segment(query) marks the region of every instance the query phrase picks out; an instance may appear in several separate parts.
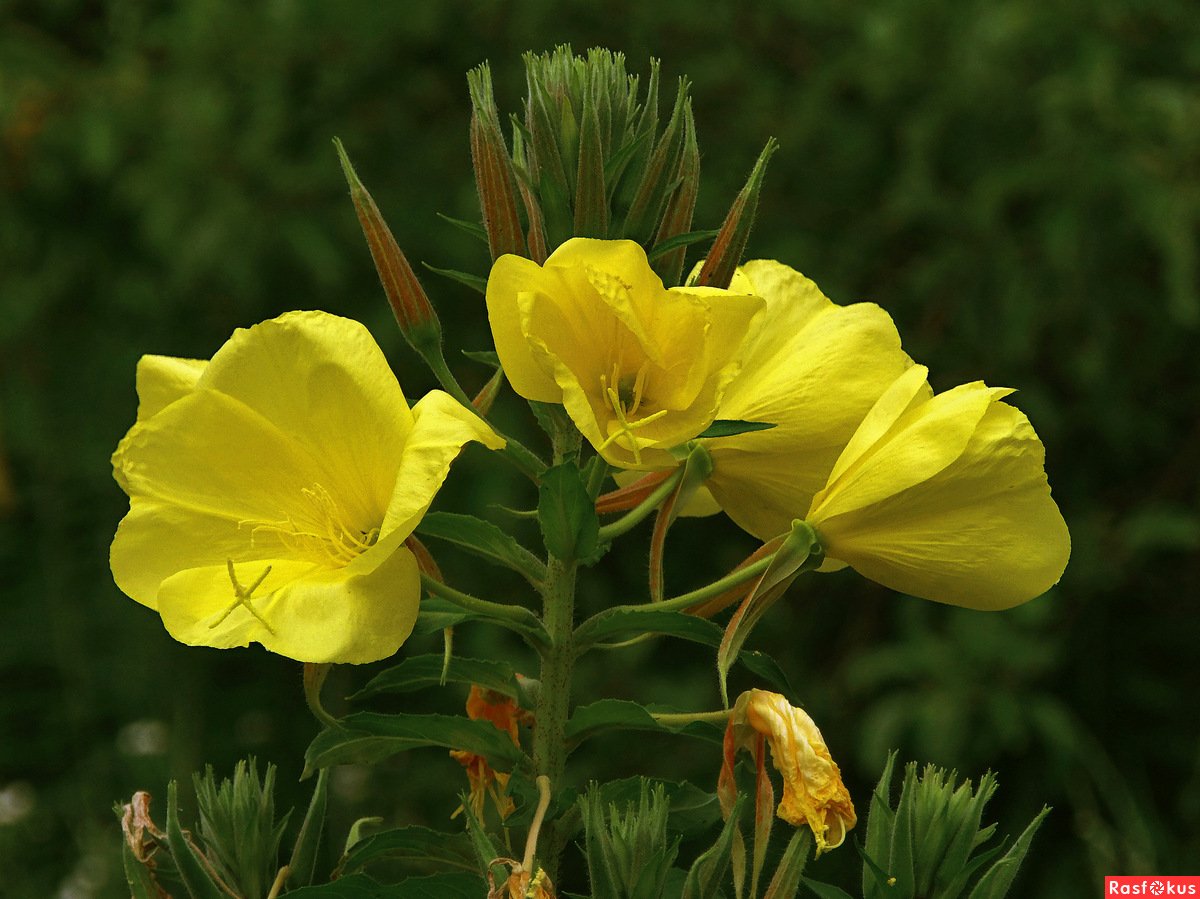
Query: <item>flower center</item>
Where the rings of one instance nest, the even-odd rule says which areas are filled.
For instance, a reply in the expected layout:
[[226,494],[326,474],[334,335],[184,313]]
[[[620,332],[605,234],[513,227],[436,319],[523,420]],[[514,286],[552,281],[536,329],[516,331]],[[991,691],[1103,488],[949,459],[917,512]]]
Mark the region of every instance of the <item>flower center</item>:
[[365,529],[354,526],[342,507],[321,484],[316,483],[310,488],[302,488],[301,492],[304,502],[300,504],[296,514],[286,514],[282,520],[273,522],[245,521],[239,523],[253,525],[251,541],[260,533],[274,534],[290,553],[312,559],[333,568],[343,568],[376,543],[379,536],[379,526]]
[[624,444],[633,454],[635,464],[641,464],[641,448],[634,431],[666,415],[668,411],[664,409],[638,419],[633,419],[642,405],[646,385],[649,363],[645,361],[635,374],[622,373],[620,363],[614,363],[611,376],[601,375],[600,381],[602,394],[616,419],[616,430],[611,433],[598,449],[603,450],[618,439],[624,438]]

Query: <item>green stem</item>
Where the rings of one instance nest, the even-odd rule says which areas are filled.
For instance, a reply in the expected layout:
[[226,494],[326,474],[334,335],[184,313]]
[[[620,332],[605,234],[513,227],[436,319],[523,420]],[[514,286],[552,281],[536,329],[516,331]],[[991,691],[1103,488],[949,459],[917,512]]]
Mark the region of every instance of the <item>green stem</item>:
[[723,724],[728,720],[731,713],[729,709],[710,712],[682,713],[650,713],[655,721],[669,727],[677,726],[682,727],[690,723],[701,722]]
[[[536,705],[533,739],[533,758],[536,774],[547,778],[554,791],[563,789],[566,754],[565,730],[570,710],[573,670],[576,657],[574,642],[574,610],[577,563],[549,555],[542,591],[543,607],[542,624],[549,637],[548,646],[541,652],[540,683]],[[562,826],[562,820],[545,821],[540,838],[539,858],[552,880],[556,878],[559,858],[570,834]],[[573,427],[559,426],[551,434],[555,464],[559,464],[569,455],[577,454],[581,436]]]
[[599,538],[601,543],[608,542],[630,530],[655,511],[677,486],[684,473],[684,467],[680,466],[637,506],[618,519],[599,528]]
[[523,606],[497,603],[481,599],[453,588],[425,574],[421,574],[422,585],[429,593],[447,600],[465,610],[484,616],[534,639],[539,643],[544,645],[549,641],[545,630],[535,614]]

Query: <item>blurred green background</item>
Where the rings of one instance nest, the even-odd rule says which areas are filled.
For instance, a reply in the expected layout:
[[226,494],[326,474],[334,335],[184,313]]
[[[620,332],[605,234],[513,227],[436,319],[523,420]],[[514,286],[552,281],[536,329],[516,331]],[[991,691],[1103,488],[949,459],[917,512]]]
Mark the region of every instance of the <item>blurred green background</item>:
[[[1059,587],[1009,614],[975,614],[896,596],[849,574],[801,579],[751,644],[775,653],[828,740],[862,812],[889,746],[975,778],[993,767],[1002,787],[990,810],[1004,833],[1019,830],[1045,802],[1054,806],[1016,891],[1026,896],[1096,896],[1105,873],[1200,873],[1200,502],[1200,14],[1189,0],[878,0],[712,4],[441,2],[385,3],[41,0],[0,3],[0,894],[15,897],[121,897],[115,801],[142,787],[156,793],[160,819],[166,782],[209,762],[225,773],[245,753],[280,764],[280,806],[305,802],[298,755],[317,729],[301,699],[299,665],[255,649],[222,652],[175,645],[154,615],[118,593],[107,570],[107,545],[127,503],[110,476],[108,456],[134,417],[133,365],[143,352],[207,358],[236,328],[297,308],[319,308],[364,320],[390,356],[410,397],[434,386],[390,321],[329,140],[338,134],[411,259],[485,274],[486,250],[434,216],[477,217],[467,140],[466,68],[491,60],[501,109],[516,110],[523,88],[522,50],[601,45],[625,52],[633,73],[660,56],[666,81],[691,77],[704,171],[696,227],[716,227],[768,134],[779,138],[749,256],[778,258],[811,275],[836,302],[870,299],[887,308],[938,390],[975,378],[1012,387],[1046,443],[1051,484],[1074,536],[1073,559]],[[371,772],[341,768],[335,781],[335,834],[358,813],[445,827],[462,780],[456,763],[428,751]],[[578,697],[617,695],[712,709],[718,700],[708,651],[658,644],[586,665]],[[631,748],[615,738],[575,763],[578,777],[648,772],[714,787],[719,759],[701,746],[654,739]],[[669,590],[686,589],[726,569],[754,547],[734,526],[684,521],[669,543]],[[472,449],[456,469],[438,507],[531,503],[527,488],[485,453]],[[424,278],[446,323],[451,354],[489,344],[480,297],[432,274]],[[582,588],[585,609],[644,595],[644,529]],[[441,560],[455,584],[502,598],[511,585],[450,552]],[[850,848],[823,859],[813,873],[833,881],[859,865]],[[505,653],[492,633],[463,629],[463,653]],[[349,693],[370,672],[338,670],[329,693]],[[463,358],[453,364],[470,390],[488,374]],[[429,708],[458,708],[461,690],[424,697]],[[500,419],[521,431],[520,404],[507,397]]]

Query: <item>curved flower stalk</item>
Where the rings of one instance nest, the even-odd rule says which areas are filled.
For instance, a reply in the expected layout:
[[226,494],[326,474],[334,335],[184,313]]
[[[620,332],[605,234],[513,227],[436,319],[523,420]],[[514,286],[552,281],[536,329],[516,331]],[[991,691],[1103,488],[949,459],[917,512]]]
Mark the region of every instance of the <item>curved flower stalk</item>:
[[159,612],[170,635],[187,644],[230,648],[258,641],[269,650],[304,662],[370,662],[393,654],[409,634],[416,616],[420,590],[417,563],[403,544],[428,507],[463,445],[474,440],[496,450],[504,444],[482,421],[440,390],[432,392],[410,409],[381,351],[362,324],[321,312],[293,312],[234,334],[209,362],[146,355],[138,365],[139,418],[113,455],[114,476],[131,501],[111,546],[110,562],[117,585],[131,598]]
[[1070,535],[1051,493],[1044,469],[1044,447],[1024,414],[1000,400],[1012,391],[975,382],[933,396],[924,366],[914,366],[898,378],[866,416],[836,462],[827,484],[816,495],[804,519],[816,530],[828,559],[850,566],[863,575],[893,589],[935,601],[982,610],[1003,610],[1037,597],[1058,581],[1070,555]]
[[[753,688],[739,696],[731,711],[725,737],[724,759],[719,788],[724,806],[732,807],[733,768],[737,750],[744,749],[761,758],[761,744],[765,740],[770,749],[772,763],[783,779],[783,795],[776,810],[778,817],[795,826],[807,825],[813,832],[818,854],[841,845],[848,831],[855,826],[857,819],[850,796],[841,779],[839,767],[832,759],[821,733],[809,715],[801,709],[791,705],[779,694]],[[758,777],[766,777],[765,772],[760,769]]]
[[741,347],[764,301],[756,297],[712,288],[664,288],[637,242],[574,238],[561,245],[542,266],[511,254],[497,260],[488,279],[486,294],[489,317],[498,355],[514,391],[529,400],[562,404],[577,427],[607,461],[622,468],[652,470],[674,465],[670,450],[697,436],[713,422],[726,386],[738,371]]

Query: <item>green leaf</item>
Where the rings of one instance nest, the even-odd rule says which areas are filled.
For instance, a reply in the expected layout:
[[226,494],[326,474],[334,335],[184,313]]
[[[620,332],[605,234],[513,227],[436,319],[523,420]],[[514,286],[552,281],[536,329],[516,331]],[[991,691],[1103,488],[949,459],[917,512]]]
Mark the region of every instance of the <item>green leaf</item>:
[[1001,899],[1006,896],[1034,837],[1041,824],[1050,811],[1050,807],[1044,807],[1017,839],[1007,853],[984,874],[970,893],[969,899]]
[[705,739],[720,739],[720,729],[711,725],[691,724],[684,728],[672,727],[659,723],[645,707],[635,702],[615,699],[602,699],[595,702],[576,708],[566,725],[564,735],[572,747],[604,731],[618,729],[680,733]]
[[389,715],[363,712],[350,715],[341,720],[342,727],[323,730],[311,743],[305,753],[305,778],[316,770],[336,764],[377,762],[407,750],[432,746],[466,750],[486,757],[495,768],[506,771],[526,761],[526,757],[505,733],[487,721],[474,721],[458,716],[435,714],[426,715],[408,714]]
[[769,885],[761,899],[793,899],[799,888],[802,873],[806,866],[812,843],[811,833],[806,827],[796,830],[784,851]]
[[422,600],[418,617],[412,633],[417,636],[422,636],[434,633],[456,625],[465,621],[481,618],[483,616],[474,616],[460,607],[448,601],[434,597],[428,597]]
[[543,476],[539,490],[539,522],[547,550],[554,556],[567,562],[587,559],[595,553],[598,547],[599,521],[577,466],[572,463],[564,463],[549,469]]
[[422,264],[427,270],[462,284],[486,296],[486,278],[479,276],[451,269],[439,268],[423,262]]
[[[580,625],[576,632],[575,639],[577,647],[584,649],[601,642],[619,641],[651,633],[674,637],[713,647],[720,646],[723,630],[711,621],[679,611],[664,610],[651,604],[615,607],[600,612]],[[763,652],[742,650],[737,661],[776,690],[789,697],[796,695],[787,676],[773,658]]]
[[775,423],[769,422],[734,420],[715,420],[706,430],[699,434],[697,439],[708,439],[734,436],[740,434],[766,430],[776,427]]
[[909,763],[905,769],[905,776],[896,810],[887,867],[888,872],[896,881],[887,894],[898,899],[911,899],[915,892],[913,809],[917,793],[918,782],[915,763]]
[[[714,238],[718,232],[715,228],[711,230],[698,230],[679,234],[658,243],[647,253],[648,261],[652,262],[664,255],[682,247],[686,247],[699,241]],[[703,432],[699,437],[712,436]]]
[[688,873],[682,893],[681,899],[715,899],[730,864],[735,833],[739,825],[742,808],[748,797],[743,794],[738,797],[731,813],[714,844],[697,858]]
[[[428,654],[407,658],[400,664],[382,671],[350,699],[358,700],[383,693],[400,693],[411,692],[439,685],[442,681],[444,658],[442,654]],[[512,666],[505,662],[454,657],[445,668],[445,682],[475,684],[514,698],[519,694]]]
[[627,606],[610,608],[595,615],[580,625],[575,634],[576,646],[584,648],[602,642],[624,640],[650,633],[666,635],[712,646],[718,645],[721,638],[721,628],[712,622],[683,612],[656,608],[652,603],[640,606]]
[[129,843],[123,840],[122,844],[123,850],[122,855],[125,875],[132,899],[160,899],[160,894],[153,876],[144,864],[137,859]]
[[687,781],[667,781],[639,776],[635,776],[605,783],[600,786],[600,795],[605,805],[623,807],[638,800],[643,782],[653,787],[662,789],[669,803],[668,824],[670,831],[687,837],[696,836],[706,832],[721,819],[720,805],[716,795],[702,789]]
[[307,887],[286,893],[287,899],[479,899],[487,888],[483,880],[478,874],[452,872],[408,879],[396,885],[384,885],[361,873],[352,875],[323,885]]
[[178,814],[177,783],[171,780],[168,785],[166,830],[167,839],[171,854],[177,865],[179,874],[192,899],[229,899],[230,893],[218,887],[208,870],[202,858],[185,835],[180,825]]
[[824,883],[807,878],[801,877],[799,882],[820,899],[853,899],[853,897],[840,888],[833,885]]
[[462,350],[462,355],[473,361],[496,368],[501,368],[502,366],[497,353],[494,351],[472,351]]
[[328,787],[328,769],[321,769],[308,809],[295,843],[289,864],[290,871],[288,882],[296,886],[305,886],[311,884],[315,878],[316,861],[326,815]]
[[452,542],[474,555],[497,562],[519,573],[536,586],[546,577],[545,565],[528,550],[523,547],[509,534],[490,522],[469,515],[443,512],[428,512],[415,529],[418,534]]
[[475,873],[478,869],[470,841],[465,833],[450,834],[415,825],[380,832],[360,840],[347,851],[338,866],[339,874],[349,874],[359,871],[366,865],[382,860],[402,862],[407,867],[437,871],[443,869],[459,869]]
[[875,870],[889,864],[892,833],[895,823],[895,813],[890,806],[890,791],[897,753],[893,751],[889,755],[880,779],[872,795],[867,822],[866,846],[863,850],[864,860],[870,859],[871,864],[864,864],[862,889],[865,899],[881,899],[886,889],[886,875],[881,878]]
[[436,215],[444,221],[464,232],[479,240],[486,245],[488,244],[488,236],[485,228],[481,223],[462,220],[437,212]]

